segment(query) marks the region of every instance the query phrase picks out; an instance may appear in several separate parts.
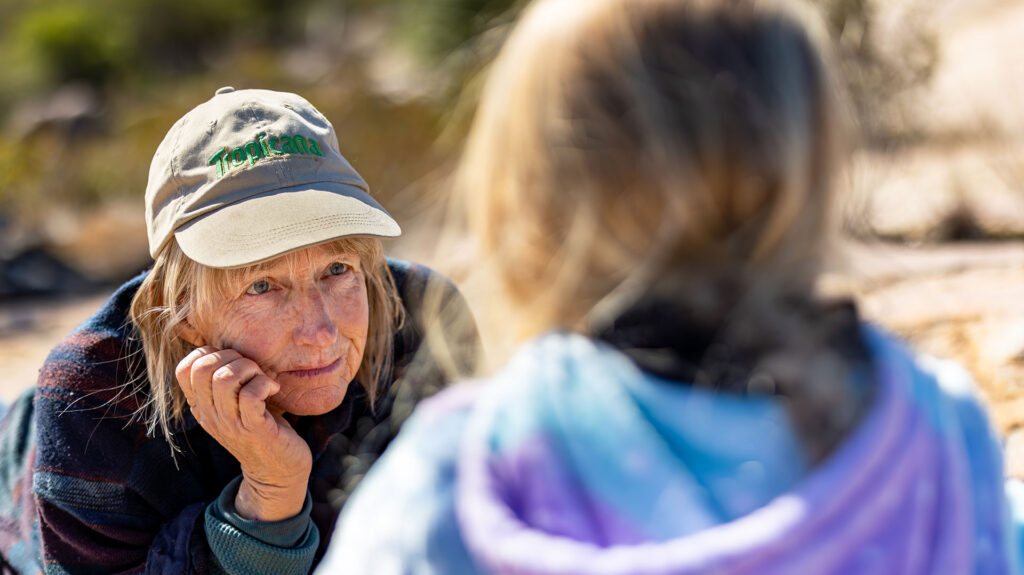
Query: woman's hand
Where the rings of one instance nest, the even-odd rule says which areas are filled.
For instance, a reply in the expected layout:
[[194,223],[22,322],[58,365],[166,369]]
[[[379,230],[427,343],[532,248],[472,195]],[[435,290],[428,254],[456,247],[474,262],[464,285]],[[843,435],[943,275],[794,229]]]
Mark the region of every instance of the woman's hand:
[[243,518],[262,521],[278,521],[297,515],[304,504],[312,462],[310,449],[280,413],[271,412],[266,400],[280,390],[279,384],[263,373],[256,363],[231,349],[219,350],[211,346],[201,346],[188,355],[177,365],[176,376],[193,414],[201,426],[241,463],[243,479],[235,500],[236,510]]

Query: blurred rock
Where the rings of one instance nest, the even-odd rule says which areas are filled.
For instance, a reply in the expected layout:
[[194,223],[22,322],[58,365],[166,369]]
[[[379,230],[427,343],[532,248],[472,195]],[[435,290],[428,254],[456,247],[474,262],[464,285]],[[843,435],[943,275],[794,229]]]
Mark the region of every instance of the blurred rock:
[[854,159],[849,196],[846,200],[844,219],[854,235],[861,237],[877,237],[908,242],[921,242],[933,239],[933,234],[943,220],[956,210],[958,200],[941,162],[931,161],[916,154],[875,154],[863,152]]
[[928,116],[931,129],[940,133],[989,132],[1010,136],[1024,129],[1024,113],[1020,104],[1024,95],[1024,50],[1020,41],[1024,24],[1024,0],[957,0],[936,13],[941,41],[941,63],[933,79],[929,93],[919,107]]
[[8,223],[0,216],[0,300],[30,296],[60,296],[80,293],[123,282],[151,263],[141,205],[113,202],[83,213],[64,209],[53,210],[42,224],[31,226]]
[[109,283],[120,283],[138,272],[151,262],[142,204],[131,202],[113,202],[83,213],[57,210],[51,214],[51,218],[43,227],[47,244],[86,277],[96,282]]
[[[1024,239],[1024,109],[1020,105],[1024,91],[1024,45],[1019,41],[1024,31],[1024,0],[946,0],[928,5],[929,25],[937,31],[941,56],[929,87],[919,95],[914,107],[922,122],[920,131],[899,142],[858,153],[850,171],[851,188],[842,210],[847,230],[861,238],[879,238],[916,244],[983,239]],[[879,3],[881,23],[905,8],[916,4],[910,0]]]
[[954,182],[978,227],[986,238],[1024,237],[1024,180],[1013,181],[1003,176],[1005,170],[999,169],[1009,162],[1020,162],[1024,151],[1024,147],[1010,147],[1015,157],[1008,158],[994,152],[989,155],[967,155],[961,159],[954,174]]
[[55,256],[38,246],[32,246],[11,256],[0,258],[0,299],[42,295],[65,295],[81,293],[93,287],[93,283]]
[[952,149],[936,146],[924,146],[893,153],[861,153],[854,162],[851,189],[843,207],[846,226],[857,237],[875,237],[912,243],[994,239],[1024,238],[1024,181],[1016,175],[1024,166],[1024,144],[1003,146],[962,145]]
[[11,114],[11,126],[17,137],[25,137],[46,129],[52,129],[68,136],[76,136],[95,131],[99,128],[103,116],[101,96],[96,89],[85,84],[75,84],[62,85],[44,98],[23,102],[15,106]]

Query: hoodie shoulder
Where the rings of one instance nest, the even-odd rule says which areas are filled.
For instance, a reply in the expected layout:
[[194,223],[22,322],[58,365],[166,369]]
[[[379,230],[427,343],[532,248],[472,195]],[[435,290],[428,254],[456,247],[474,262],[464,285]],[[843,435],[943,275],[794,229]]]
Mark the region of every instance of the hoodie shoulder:
[[398,436],[353,494],[341,516],[330,547],[317,572],[444,574],[480,572],[469,555],[461,537],[455,512],[456,462],[460,443],[475,396],[475,385],[459,385],[448,389],[421,403]]

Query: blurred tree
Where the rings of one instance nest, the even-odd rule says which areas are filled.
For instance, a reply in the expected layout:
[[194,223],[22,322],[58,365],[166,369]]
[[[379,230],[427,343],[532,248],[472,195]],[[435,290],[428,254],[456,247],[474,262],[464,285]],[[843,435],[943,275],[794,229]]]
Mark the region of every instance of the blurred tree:
[[399,23],[399,32],[403,34],[407,41],[424,55],[431,58],[444,58],[454,52],[467,48],[472,48],[475,41],[498,24],[511,20],[527,2],[520,0],[436,0],[428,2],[417,0],[400,0]]
[[[445,186],[443,178],[457,154],[472,116],[484,66],[491,61],[527,0],[251,0],[237,9],[203,0],[0,0],[0,133],[0,138],[13,142],[19,153],[0,156],[0,218],[35,231],[55,207],[74,212],[116,201],[141,202],[141,190],[155,146],[174,120],[222,84],[296,91],[313,101],[335,124],[344,149],[383,200],[395,199],[395,208],[414,214],[430,200],[426,192]],[[902,96],[927,82],[938,58],[937,40],[921,19],[908,18],[896,46],[878,30],[880,0],[812,0],[822,9],[869,143],[888,145],[907,130]],[[413,86],[407,99],[390,96],[380,78]],[[89,129],[75,129],[84,119],[92,122]],[[901,0],[900,4],[924,4],[928,0]],[[6,233],[0,227],[0,250]]]
[[16,48],[36,71],[36,80],[52,86],[74,81],[81,82],[96,86],[105,84],[127,67],[128,43],[124,28],[87,4],[75,2],[41,4],[25,10],[14,20],[12,35]]
[[[898,37],[880,37],[877,28],[879,0],[808,0],[820,10],[834,44],[844,80],[866,143],[870,145],[888,145],[913,133],[913,120],[903,96],[927,84],[938,62],[939,54],[938,38],[920,15],[927,5],[919,0],[905,2],[911,9],[905,10]],[[520,0],[400,0],[401,6],[399,32],[418,55],[435,64],[458,54],[464,70],[478,70],[492,58],[498,43],[488,33],[504,36],[509,24],[528,2]]]
[[0,53],[13,70],[0,70],[0,84],[14,85],[17,92],[44,92],[69,82],[80,82],[95,87],[107,86],[114,79],[176,74],[202,69],[221,52],[239,50],[249,46],[292,45],[302,43],[306,12],[312,0],[292,0],[288,3],[272,0],[249,0],[242,9],[231,9],[202,0],[62,0],[18,2],[3,0],[0,4]]
[[202,0],[120,0],[128,10],[136,33],[135,41],[141,57],[157,70],[168,72],[197,69],[221,52],[247,46],[281,43],[285,45],[303,42],[302,28],[309,1],[248,0],[242,9],[229,8]]

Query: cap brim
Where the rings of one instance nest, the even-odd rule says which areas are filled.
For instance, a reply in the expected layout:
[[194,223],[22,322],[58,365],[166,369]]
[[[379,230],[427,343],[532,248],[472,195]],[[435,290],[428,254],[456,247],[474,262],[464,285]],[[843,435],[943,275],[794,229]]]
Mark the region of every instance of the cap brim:
[[338,182],[319,182],[274,190],[223,207],[182,225],[174,232],[178,243],[185,255],[197,262],[210,267],[225,268],[244,266],[272,258],[296,249],[343,237],[361,235],[384,237],[398,237],[402,231],[392,217],[366,192],[356,187]]

